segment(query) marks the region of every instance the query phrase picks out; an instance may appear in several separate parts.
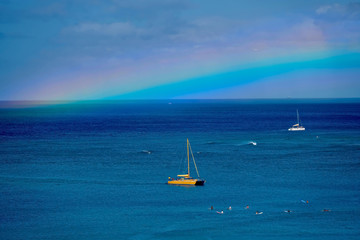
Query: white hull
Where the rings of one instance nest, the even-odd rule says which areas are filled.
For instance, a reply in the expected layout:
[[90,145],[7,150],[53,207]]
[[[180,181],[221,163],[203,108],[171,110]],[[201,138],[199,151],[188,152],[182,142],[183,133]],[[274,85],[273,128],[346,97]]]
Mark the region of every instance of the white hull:
[[289,128],[288,131],[303,131],[306,129],[303,127],[299,127],[295,128]]

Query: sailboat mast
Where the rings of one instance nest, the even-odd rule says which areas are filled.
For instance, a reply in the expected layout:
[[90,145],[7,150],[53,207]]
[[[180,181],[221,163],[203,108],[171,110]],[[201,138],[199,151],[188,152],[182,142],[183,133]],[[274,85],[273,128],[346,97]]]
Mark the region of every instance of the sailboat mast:
[[298,108],[297,110],[297,119],[299,125],[299,117]]
[[188,177],[190,177],[190,172],[189,157],[189,141],[187,138],[187,150],[188,164]]

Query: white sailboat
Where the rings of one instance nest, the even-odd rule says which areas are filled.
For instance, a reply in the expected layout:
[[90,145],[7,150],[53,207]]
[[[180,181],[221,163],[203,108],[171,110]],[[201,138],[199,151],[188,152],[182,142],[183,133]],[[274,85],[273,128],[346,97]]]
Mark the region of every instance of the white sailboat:
[[298,109],[297,111],[297,124],[294,124],[290,129],[289,127],[288,131],[304,131],[305,129],[300,123]]

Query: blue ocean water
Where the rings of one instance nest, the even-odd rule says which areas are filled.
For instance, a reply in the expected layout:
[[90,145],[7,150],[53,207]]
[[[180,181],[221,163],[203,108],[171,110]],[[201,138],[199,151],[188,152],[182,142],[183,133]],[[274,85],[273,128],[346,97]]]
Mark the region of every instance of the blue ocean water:
[[[291,101],[248,101],[244,100],[222,101],[179,101],[111,101],[31,106],[25,104],[2,102],[0,110],[0,239],[10,239],[169,239],[360,239],[360,102],[346,102],[305,100]],[[190,140],[200,175],[206,180],[205,186],[192,187],[174,186],[165,184],[169,176],[174,177],[180,173],[179,164],[186,156],[186,138]],[[307,129],[303,132],[288,132],[288,128],[297,122],[295,109],[299,109],[301,122]],[[223,209],[224,215],[216,214]]]

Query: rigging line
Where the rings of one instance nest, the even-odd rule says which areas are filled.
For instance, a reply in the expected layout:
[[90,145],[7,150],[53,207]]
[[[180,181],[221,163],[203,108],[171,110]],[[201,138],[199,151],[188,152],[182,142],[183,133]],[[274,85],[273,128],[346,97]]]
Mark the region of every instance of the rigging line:
[[196,165],[195,160],[192,149],[191,148],[190,142],[189,145],[192,157],[196,171],[199,178],[200,178],[198,170]]

